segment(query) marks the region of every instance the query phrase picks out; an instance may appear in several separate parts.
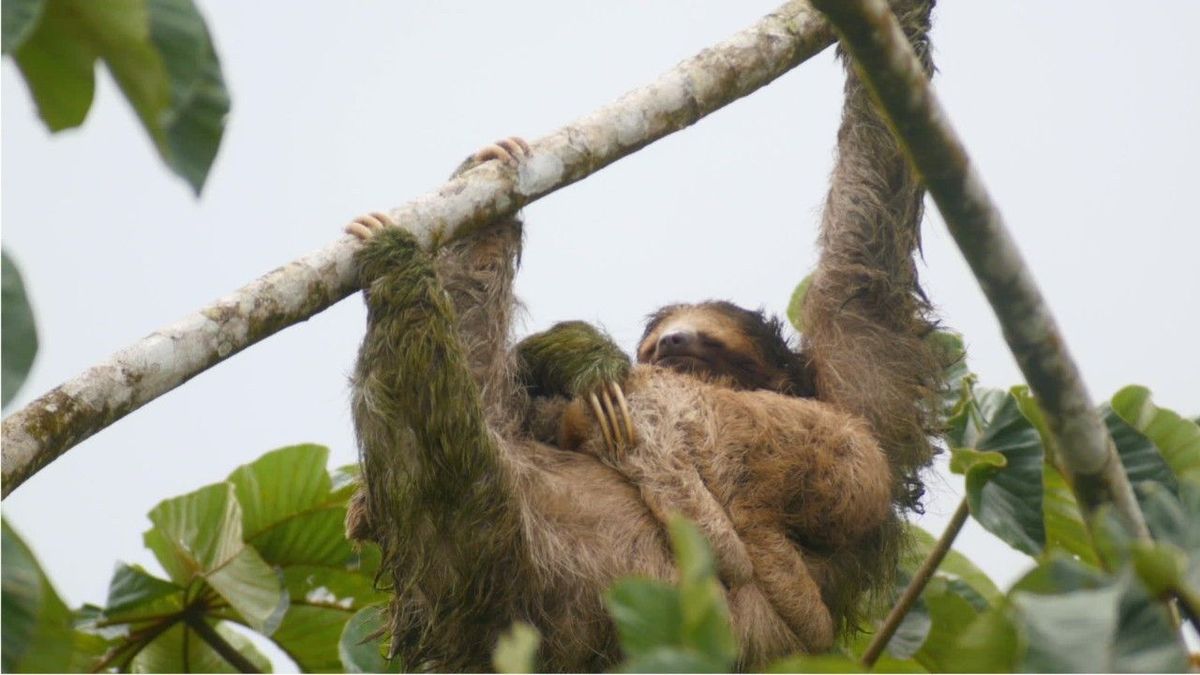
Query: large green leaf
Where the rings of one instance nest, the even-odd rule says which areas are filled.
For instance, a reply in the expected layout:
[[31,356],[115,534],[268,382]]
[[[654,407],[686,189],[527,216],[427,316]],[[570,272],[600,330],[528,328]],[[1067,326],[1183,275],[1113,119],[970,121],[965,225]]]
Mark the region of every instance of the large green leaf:
[[71,664],[76,633],[73,626],[71,613],[62,601],[42,571],[31,551],[6,522],[0,519],[0,544],[3,563],[0,608],[0,623],[3,627],[0,655],[4,672],[65,672]]
[[325,468],[329,449],[316,445],[298,445],[269,452],[257,460],[235,470],[227,479],[235,486],[238,500],[242,507],[245,537],[269,563],[279,565],[306,564],[345,566],[355,557],[352,548],[344,536],[345,502],[331,495],[331,479]]
[[31,8],[11,9],[22,17],[14,30],[11,50],[46,124],[53,132],[83,123],[93,99],[95,62],[102,59],[137,114],[163,160],[199,194],[219,145],[229,105],[218,60],[206,27],[192,0],[45,0],[43,11],[31,18]]
[[1191,477],[1200,478],[1200,425],[1193,421],[1185,419],[1173,411],[1154,405],[1148,388],[1132,385],[1119,390],[1112,398],[1111,408],[1124,422],[1152,441],[1177,477],[1182,478]]
[[243,539],[241,509],[234,495],[234,485],[221,482],[180,497],[163,501],[148,514],[154,526],[143,538],[177,584],[185,585],[196,580],[204,580],[253,628],[268,635],[278,626],[288,605],[288,596],[284,591],[279,577]]
[[[31,367],[38,348],[37,334],[33,315],[19,270],[5,251],[0,251],[0,321],[0,391],[0,405],[7,405],[23,384]],[[8,18],[8,0],[5,0],[5,22]],[[6,34],[9,28],[5,25]]]
[[[336,472],[338,490],[326,468],[328,449],[317,445],[299,445],[274,450],[232,472],[227,481],[234,485],[241,506],[245,537],[267,562],[281,567],[291,606],[271,638],[306,672],[336,672],[345,668],[337,650],[347,622],[359,609],[387,598],[373,587],[375,560],[364,565],[344,536],[345,504],[352,491],[352,472]],[[370,546],[363,552],[368,558],[377,557],[377,550]]]

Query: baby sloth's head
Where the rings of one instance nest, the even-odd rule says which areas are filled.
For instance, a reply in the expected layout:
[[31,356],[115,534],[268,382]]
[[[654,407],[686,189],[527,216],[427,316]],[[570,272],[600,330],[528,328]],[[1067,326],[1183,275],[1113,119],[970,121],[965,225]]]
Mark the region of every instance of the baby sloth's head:
[[751,311],[725,301],[709,301],[697,304],[669,305],[651,315],[637,350],[637,362],[664,367],[737,389],[764,389],[794,396],[813,396],[815,392],[806,364],[807,360],[799,351],[793,350],[784,336],[782,322],[759,311]]

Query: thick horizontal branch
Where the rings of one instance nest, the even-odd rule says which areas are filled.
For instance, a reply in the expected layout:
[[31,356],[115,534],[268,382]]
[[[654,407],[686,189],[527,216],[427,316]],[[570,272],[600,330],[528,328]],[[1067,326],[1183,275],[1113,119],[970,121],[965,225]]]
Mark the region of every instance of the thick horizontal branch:
[[[755,25],[677,65],[655,81],[533,143],[533,153],[516,174],[495,162],[484,164],[391,212],[398,222],[431,248],[578,180],[764,86],[834,42],[827,23],[804,2],[789,2]],[[129,413],[235,353],[332,305],[357,289],[352,259],[358,243],[345,237],[316,252],[276,270],[174,324],[165,327],[56,388],[3,420],[3,496],[70,448]]]
[[1002,327],[1004,335],[1024,375],[1042,407],[1059,449],[1057,459],[1067,471],[1082,505],[1088,513],[1111,500],[1130,528],[1141,537],[1147,534],[1145,523],[1110,437],[1100,419],[1049,308],[955,131],[951,126],[886,0],[814,0],[813,4],[826,13],[901,144],[919,172],[953,236],[977,278]]

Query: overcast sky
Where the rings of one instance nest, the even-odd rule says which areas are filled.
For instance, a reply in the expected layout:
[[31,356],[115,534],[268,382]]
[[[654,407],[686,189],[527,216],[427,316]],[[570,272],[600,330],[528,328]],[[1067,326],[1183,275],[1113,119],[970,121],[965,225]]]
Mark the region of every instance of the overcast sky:
[[[200,1],[221,57],[234,104],[222,148],[200,200],[162,165],[106,72],[99,78],[95,104],[82,130],[51,136],[37,120],[26,89],[9,59],[2,65],[3,241],[22,269],[36,314],[42,344],[33,372],[10,411],[146,334],[339,235],[342,224],[360,212],[395,206],[438,185],[467,153],[497,138],[517,133],[533,140],[647,82],[680,60],[756,21],[777,2],[407,2],[309,3]],[[943,2],[935,14],[936,89],[1041,285],[1097,402],[1130,382],[1149,386],[1160,404],[1191,414],[1199,412],[1200,359],[1197,355],[1200,229],[1194,201],[1200,180],[1199,3],[1187,0],[1148,3],[967,1]],[[792,289],[814,264],[816,226],[831,164],[843,77],[830,50],[748,98],[526,209],[527,243],[517,286],[529,310],[519,336],[569,318],[602,323],[631,351],[646,314],[667,302],[722,298],[782,314]],[[203,374],[82,444],[37,475],[2,503],[4,516],[25,536],[67,603],[102,602],[117,559],[159,568],[141,542],[147,511],[159,501],[220,479],[269,449],[305,441],[328,445],[335,465],[356,461],[346,382],[365,317],[356,296]],[[1008,386],[1021,380],[985,301],[932,208],[926,220],[923,280],[946,325],[966,335],[971,366],[987,385]],[[957,545],[1004,587],[1032,562],[971,523]],[[926,528],[941,530],[961,496],[961,478],[944,471],[945,457],[931,479]]]

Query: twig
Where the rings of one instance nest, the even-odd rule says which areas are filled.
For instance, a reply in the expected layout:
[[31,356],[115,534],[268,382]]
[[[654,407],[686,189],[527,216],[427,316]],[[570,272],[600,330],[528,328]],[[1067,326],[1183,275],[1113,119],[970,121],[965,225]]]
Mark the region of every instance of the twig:
[[968,500],[964,498],[960,503],[950,522],[942,535],[914,575],[909,584],[863,653],[861,660],[864,669],[871,669],[886,646],[895,633],[904,617],[909,612],[951,548],[953,543],[966,521],[969,514]]
[[1042,407],[1079,501],[1089,516],[1102,504],[1112,500],[1125,525],[1140,539],[1150,535],[1111,438],[1101,421],[1051,313],[956,133],[952,128],[886,0],[812,0],[830,20],[905,151],[918,170],[998,318],[1008,344],[1030,386]]
[[[826,22],[805,2],[793,0],[749,28],[677,65],[653,82],[533,143],[533,153],[517,174],[491,161],[392,211],[394,218],[430,248],[583,178],[654,141],[693,124],[706,115],[762,87],[831,44],[834,38]],[[357,244],[350,236],[276,270],[174,324],[161,329],[51,391],[3,420],[2,492],[4,496],[70,448],[129,413],[248,346],[321,311],[357,289],[352,260]]]

